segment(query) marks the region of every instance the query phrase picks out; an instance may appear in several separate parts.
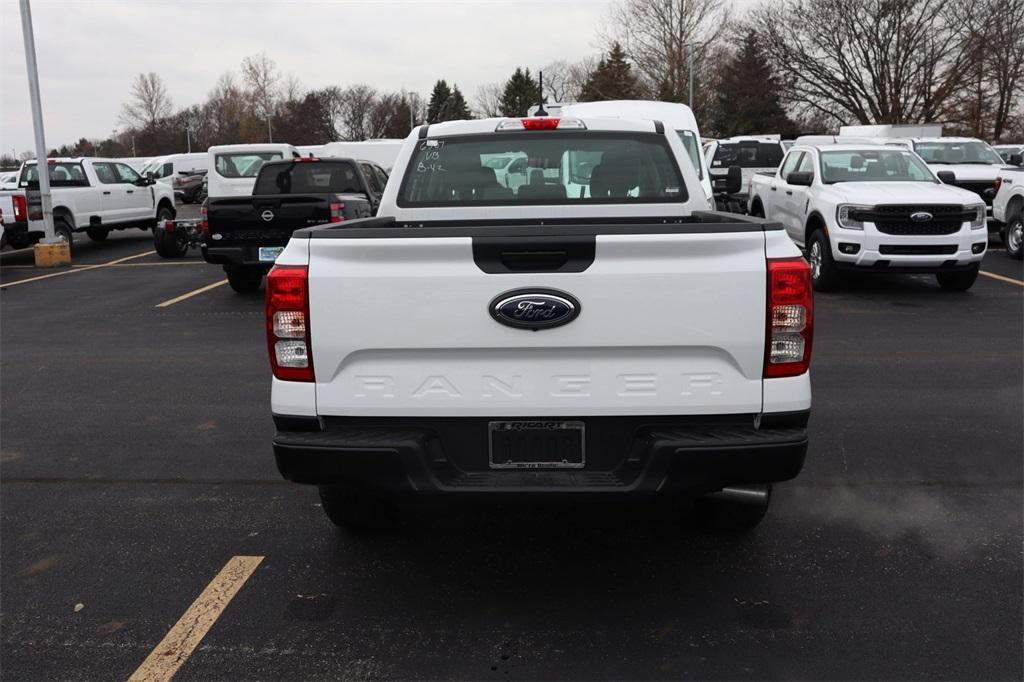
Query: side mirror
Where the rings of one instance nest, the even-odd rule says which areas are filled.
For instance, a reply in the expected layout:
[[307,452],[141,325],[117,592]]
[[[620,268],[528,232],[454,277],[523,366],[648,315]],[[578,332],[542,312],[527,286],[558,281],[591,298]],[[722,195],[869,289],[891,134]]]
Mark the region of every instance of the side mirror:
[[742,168],[734,165],[729,167],[728,170],[725,183],[725,192],[729,194],[739,194],[742,190],[743,179],[742,174]]
[[1008,163],[1012,165],[1019,166],[1024,166],[1024,155],[1020,154],[1010,154],[1008,158]]
[[938,171],[937,176],[942,183],[947,184],[955,184],[956,180],[955,174],[951,171]]
[[787,175],[786,180],[787,184],[797,186],[811,186],[813,181],[813,172],[792,172]]
[[148,180],[153,180],[155,179],[154,172],[150,171],[145,174],[145,178]]

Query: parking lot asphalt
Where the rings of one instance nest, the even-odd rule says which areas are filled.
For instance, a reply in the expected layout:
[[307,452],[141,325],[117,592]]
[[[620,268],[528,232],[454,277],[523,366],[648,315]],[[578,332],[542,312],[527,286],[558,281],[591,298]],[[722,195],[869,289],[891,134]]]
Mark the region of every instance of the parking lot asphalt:
[[744,538],[701,534],[676,512],[661,507],[575,504],[460,506],[407,510],[396,528],[371,537],[337,532],[322,515],[314,489],[282,482],[274,466],[261,296],[239,296],[223,285],[180,299],[222,279],[221,271],[192,255],[180,261],[160,261],[146,232],[125,231],[100,244],[80,243],[75,266],[114,264],[49,272],[30,269],[31,253],[0,254],[0,648],[0,677],[9,680],[129,678],[233,557],[263,557],[177,671],[176,679],[1022,679],[1022,368],[1024,292],[1022,265],[993,250],[984,261],[985,275],[968,294],[944,293],[929,276],[856,278],[841,293],[817,296],[810,451],[801,477],[777,487],[768,518]]

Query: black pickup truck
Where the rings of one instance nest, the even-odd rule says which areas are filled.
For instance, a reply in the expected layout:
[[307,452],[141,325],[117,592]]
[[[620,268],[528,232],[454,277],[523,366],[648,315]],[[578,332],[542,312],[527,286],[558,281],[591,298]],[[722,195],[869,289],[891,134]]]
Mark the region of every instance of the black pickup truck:
[[264,276],[296,229],[375,216],[387,179],[386,172],[373,162],[341,158],[298,157],[293,159],[265,163],[259,171],[252,195],[241,197],[209,198],[207,205],[207,227],[200,244],[206,262],[223,265],[230,286],[238,293],[257,291]]

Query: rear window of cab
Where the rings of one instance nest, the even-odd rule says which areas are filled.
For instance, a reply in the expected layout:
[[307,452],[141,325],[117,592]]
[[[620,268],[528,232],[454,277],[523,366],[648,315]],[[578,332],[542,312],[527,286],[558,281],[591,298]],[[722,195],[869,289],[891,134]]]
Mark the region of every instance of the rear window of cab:
[[397,203],[402,208],[428,207],[603,204],[686,202],[688,195],[679,168],[664,135],[648,133],[505,132],[420,140],[403,177]]

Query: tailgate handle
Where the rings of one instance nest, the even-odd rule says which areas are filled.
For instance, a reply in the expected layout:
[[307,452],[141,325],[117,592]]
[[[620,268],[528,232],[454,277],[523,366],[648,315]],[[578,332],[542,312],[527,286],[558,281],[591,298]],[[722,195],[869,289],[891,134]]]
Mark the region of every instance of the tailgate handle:
[[473,237],[473,260],[481,270],[489,274],[499,274],[533,272],[559,272],[568,273],[585,271],[594,262],[596,237],[592,235],[572,236],[551,236],[533,237]]

